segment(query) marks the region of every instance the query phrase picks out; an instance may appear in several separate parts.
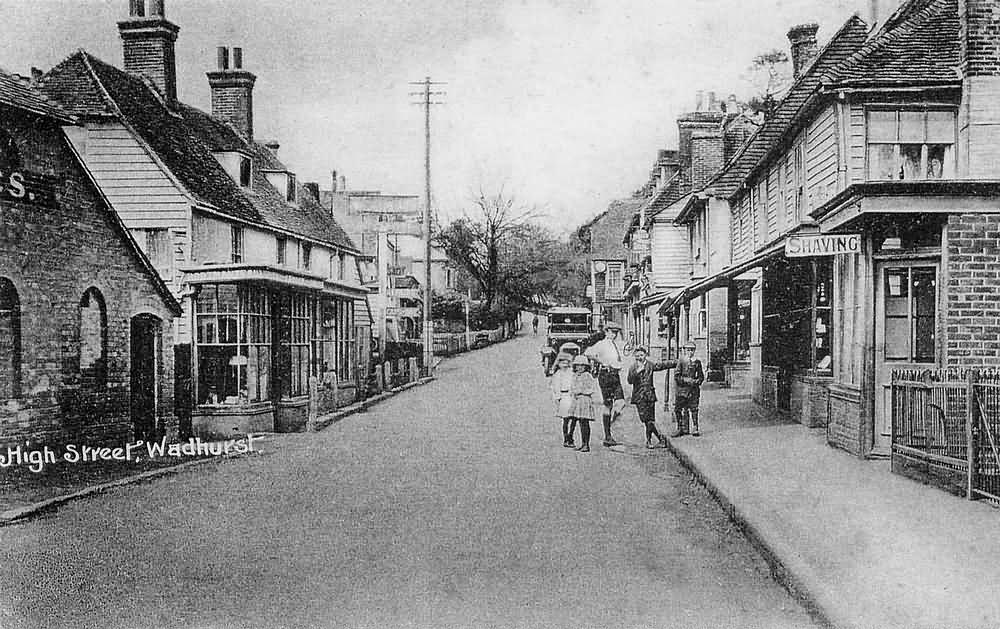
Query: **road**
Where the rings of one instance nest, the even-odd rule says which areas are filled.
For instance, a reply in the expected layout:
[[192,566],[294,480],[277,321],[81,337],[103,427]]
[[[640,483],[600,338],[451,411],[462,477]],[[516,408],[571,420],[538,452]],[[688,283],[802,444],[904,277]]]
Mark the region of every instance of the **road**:
[[[540,341],[529,336],[444,361],[434,382],[402,394],[318,433],[279,436],[266,441],[261,456],[208,464],[161,479],[73,502],[43,517],[0,531],[0,627],[220,628],[377,627],[742,627],[795,628],[816,626],[803,609],[771,580],[767,566],[711,499],[665,451],[634,449],[618,454],[601,447],[598,426],[587,454],[563,448],[537,360]],[[642,431],[632,413],[623,418],[621,436],[634,445],[642,442]]]

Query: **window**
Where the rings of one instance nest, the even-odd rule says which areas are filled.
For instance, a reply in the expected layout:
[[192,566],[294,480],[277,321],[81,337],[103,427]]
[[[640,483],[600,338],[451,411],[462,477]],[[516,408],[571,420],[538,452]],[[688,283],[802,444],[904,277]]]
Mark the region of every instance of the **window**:
[[271,348],[272,333],[270,296],[264,289],[247,285],[224,284],[200,286],[195,299],[198,378],[196,396],[199,405],[239,404],[270,399]]
[[354,302],[349,300],[338,299],[321,301],[318,307],[322,310],[317,318],[314,333],[314,342],[316,361],[315,373],[322,380],[325,374],[334,371],[339,381],[344,382],[354,378],[354,365],[356,361],[357,341],[354,323]]
[[806,210],[806,202],[805,193],[807,176],[806,169],[806,145],[804,140],[800,140],[793,148],[793,177],[794,213],[795,221],[802,221]]
[[296,202],[296,177],[294,174],[288,173],[286,180],[286,200],[290,202]]
[[701,294],[699,299],[698,322],[698,332],[699,336],[706,336],[708,329],[708,313],[707,294]]
[[137,239],[140,244],[144,244],[144,251],[158,274],[167,281],[172,280],[172,265],[173,253],[171,249],[168,229],[147,229],[144,234],[140,233]]
[[347,259],[345,253],[339,251],[338,257],[339,257],[338,271],[337,280],[345,280],[345,268]]
[[733,323],[733,342],[734,352],[733,357],[735,362],[748,362],[750,358],[752,308],[751,307],[752,290],[753,282],[739,282],[737,291],[733,291],[736,298],[735,319]]
[[252,162],[250,158],[243,156],[239,156],[239,183],[241,187],[250,188],[252,183]]
[[860,267],[862,258],[858,255],[842,255],[835,258],[835,290],[834,309],[835,337],[834,352],[835,356],[834,367],[838,381],[847,384],[860,385],[861,365],[864,356],[861,349],[864,331],[861,314],[864,285],[862,279],[863,274]]
[[311,243],[303,242],[301,246],[302,267],[305,269],[310,269],[311,263]]
[[286,265],[286,259],[287,239],[280,237],[276,237],[276,263],[279,265]]
[[308,394],[308,381],[310,369],[310,355],[311,332],[315,314],[315,300],[305,295],[285,293],[277,296],[280,306],[278,326],[279,342],[278,367],[281,378],[281,394],[284,399]]
[[606,288],[609,298],[616,298],[620,297],[623,291],[623,281],[622,270],[620,266],[616,264],[609,264],[607,268],[607,279]]
[[868,125],[868,180],[912,180],[954,178],[955,160],[954,150],[956,114],[951,110],[869,110],[867,115]]
[[95,387],[102,387],[106,384],[107,366],[107,319],[105,302],[99,290],[92,287],[85,292],[79,304],[79,370],[82,381]]
[[20,305],[18,295],[12,282],[6,278],[0,277],[0,401],[20,397],[21,391],[21,345],[20,322]]
[[904,268],[889,269],[885,270],[883,290],[884,298],[884,350],[886,360],[895,360],[919,363],[931,363],[935,362],[936,320],[936,269],[932,267]]
[[234,263],[240,263],[243,261],[244,249],[244,234],[242,226],[231,226],[231,261]]
[[812,360],[812,368],[819,372],[830,372],[832,368],[832,314],[833,269],[831,261],[822,261],[816,263],[815,269],[813,343],[814,348]]
[[328,275],[329,279],[339,279],[339,273],[340,259],[338,254],[332,253],[329,257],[329,271]]

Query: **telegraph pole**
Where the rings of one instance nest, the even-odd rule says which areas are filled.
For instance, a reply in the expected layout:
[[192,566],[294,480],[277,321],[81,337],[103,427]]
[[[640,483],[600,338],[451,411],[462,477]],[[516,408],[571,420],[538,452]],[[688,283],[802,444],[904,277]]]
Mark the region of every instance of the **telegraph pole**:
[[425,122],[425,207],[423,219],[423,226],[425,245],[423,319],[423,357],[427,377],[432,374],[433,354],[432,286],[431,281],[431,208],[430,127],[430,110],[432,105],[444,104],[440,101],[432,101],[432,97],[439,97],[444,96],[446,92],[432,91],[432,86],[446,84],[432,81],[430,77],[425,77],[423,81],[409,83],[423,88],[422,92],[411,92],[410,96],[421,96],[421,101],[413,104],[424,106]]

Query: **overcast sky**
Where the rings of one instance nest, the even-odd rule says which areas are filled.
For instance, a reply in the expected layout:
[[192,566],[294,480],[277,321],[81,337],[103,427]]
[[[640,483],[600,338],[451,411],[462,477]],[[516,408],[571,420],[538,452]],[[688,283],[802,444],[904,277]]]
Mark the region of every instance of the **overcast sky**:
[[[448,82],[446,104],[435,108],[432,121],[433,191],[442,217],[458,214],[477,190],[495,191],[501,185],[522,204],[542,208],[553,227],[567,228],[590,219],[615,198],[626,196],[645,182],[658,149],[676,147],[676,115],[693,108],[696,90],[745,95],[750,88],[744,77],[751,58],[762,50],[788,47],[786,33],[790,26],[809,21],[819,22],[821,44],[855,11],[867,20],[868,0],[485,0],[166,0],[167,17],[181,27],[177,48],[180,99],[207,110],[211,107],[205,72],[213,69],[217,45],[243,46],[246,68],[257,74],[255,124],[257,139],[278,139],[281,157],[304,181],[317,180],[327,189],[333,168],[347,177],[349,187],[405,194],[423,194],[423,115],[411,102],[409,82],[428,76]],[[121,48],[115,22],[127,16],[128,0],[0,0],[4,36],[0,40],[0,68],[25,74],[35,65],[46,70],[80,47],[121,67]]]

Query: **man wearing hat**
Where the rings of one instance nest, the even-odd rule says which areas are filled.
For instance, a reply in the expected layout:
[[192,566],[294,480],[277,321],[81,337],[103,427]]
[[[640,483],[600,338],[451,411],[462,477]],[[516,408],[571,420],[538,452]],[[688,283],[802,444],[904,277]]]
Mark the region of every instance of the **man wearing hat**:
[[689,341],[682,346],[683,353],[678,361],[674,377],[676,389],[674,410],[677,429],[670,436],[674,438],[689,434],[693,436],[700,436],[698,421],[700,397],[700,387],[705,380],[702,364],[694,355],[696,346],[693,342]]
[[613,437],[611,431],[611,424],[617,420],[625,405],[624,393],[621,381],[620,373],[623,366],[623,355],[621,347],[621,326],[613,321],[607,321],[604,325],[605,334],[603,339],[591,346],[585,351],[585,355],[597,364],[597,377],[604,403],[602,418],[604,430],[604,438],[603,445],[609,447],[620,444]]

